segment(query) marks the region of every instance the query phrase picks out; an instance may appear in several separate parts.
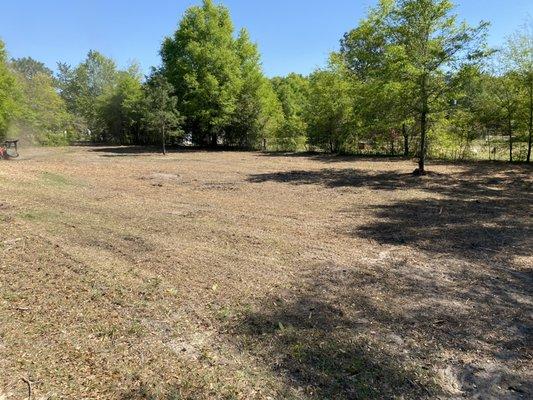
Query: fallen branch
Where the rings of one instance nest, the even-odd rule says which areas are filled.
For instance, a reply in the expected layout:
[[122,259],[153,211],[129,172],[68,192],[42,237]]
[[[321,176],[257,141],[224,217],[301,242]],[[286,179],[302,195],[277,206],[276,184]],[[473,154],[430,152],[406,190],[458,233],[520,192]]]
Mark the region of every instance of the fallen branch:
[[22,380],[27,384],[28,388],[28,400],[31,400],[32,396],[32,386],[33,382],[29,379],[27,379],[23,377]]

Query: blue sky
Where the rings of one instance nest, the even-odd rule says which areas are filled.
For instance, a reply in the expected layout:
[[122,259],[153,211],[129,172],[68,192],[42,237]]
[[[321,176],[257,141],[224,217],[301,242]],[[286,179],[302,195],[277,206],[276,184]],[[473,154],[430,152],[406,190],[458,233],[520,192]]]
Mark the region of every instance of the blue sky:
[[[31,56],[54,68],[57,60],[73,64],[79,63],[89,49],[95,49],[115,59],[121,68],[134,60],[140,63],[144,71],[148,71],[150,66],[159,64],[159,49],[162,39],[176,29],[179,20],[186,8],[201,1],[185,0],[2,0],[0,7],[0,36],[6,43],[11,57]],[[270,76],[284,75],[290,72],[308,73],[325,63],[328,53],[338,48],[339,40],[344,32],[355,26],[375,0],[225,0],[221,2],[230,9],[236,28],[246,27],[250,31],[252,39],[259,44],[265,72]],[[489,41],[493,45],[498,45],[512,32],[525,22],[527,17],[533,17],[533,0],[457,0],[457,13],[470,23],[476,23],[483,19],[492,22]]]

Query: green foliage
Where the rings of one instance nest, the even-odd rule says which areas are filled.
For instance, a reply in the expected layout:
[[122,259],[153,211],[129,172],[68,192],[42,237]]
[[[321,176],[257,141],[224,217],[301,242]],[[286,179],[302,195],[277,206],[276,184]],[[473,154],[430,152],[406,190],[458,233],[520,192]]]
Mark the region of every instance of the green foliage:
[[143,120],[152,143],[158,142],[162,144],[162,148],[164,153],[166,152],[166,143],[169,138],[173,141],[175,141],[183,136],[183,131],[181,127],[183,120],[177,110],[177,99],[173,94],[173,87],[162,73],[158,72],[154,72],[144,87],[145,99]]
[[348,65],[365,84],[371,84],[375,90],[380,86],[389,91],[390,96],[385,95],[395,107],[390,108],[392,114],[399,119],[412,117],[420,123],[420,156],[419,169],[423,171],[426,152],[426,136],[429,124],[429,118],[441,112],[447,106],[444,100],[445,94],[451,90],[453,81],[447,79],[447,75],[453,74],[461,65],[472,62],[484,56],[483,47],[487,24],[483,23],[473,29],[464,23],[457,23],[457,17],[452,13],[453,5],[450,0],[408,0],[388,1],[382,0],[377,8],[371,12],[368,21],[364,22],[354,31],[346,35],[342,45],[342,52]]
[[512,72],[515,79],[520,86],[520,93],[518,97],[518,103],[517,118],[519,127],[523,133],[527,133],[527,149],[526,158],[527,162],[531,161],[532,148],[533,144],[533,21],[530,17],[529,23],[509,38],[504,54],[503,61],[505,70],[509,73]]
[[304,112],[308,99],[309,82],[307,78],[301,75],[292,73],[285,77],[276,77],[271,80],[275,91],[281,103],[284,115],[287,117],[292,116],[303,117]]
[[53,71],[47,67],[45,64],[30,57],[22,57],[24,58],[12,59],[11,63],[14,69],[21,74],[27,79],[30,80],[37,76],[35,75],[41,74],[53,79]]
[[106,122],[101,113],[102,107],[102,103],[106,97],[110,97],[109,93],[113,91],[116,85],[117,79],[117,73],[114,61],[104,56],[97,51],[91,50],[84,61],[80,65],[73,69],[65,64],[58,64],[59,74],[59,84],[61,91],[61,95],[67,105],[69,111],[73,114],[83,119],[90,134],[92,140],[99,141],[103,141],[107,139],[106,134]]
[[20,94],[17,117],[11,128],[12,135],[23,138],[30,142],[46,145],[67,145],[76,134],[72,129],[72,121],[63,100],[57,92],[51,72],[43,64],[31,59],[14,60],[12,65],[16,79],[18,89]]
[[242,86],[239,61],[233,36],[233,27],[228,10],[222,6],[214,5],[211,0],[204,0],[202,6],[188,9],[173,37],[165,39],[161,52],[165,74],[174,87],[180,103],[180,109],[187,118],[187,129],[196,143],[217,145],[219,138],[223,136],[237,109],[237,100]]
[[15,87],[16,83],[15,78],[9,68],[7,61],[7,53],[4,44],[0,39],[0,140],[2,140],[6,137],[10,123],[14,117],[17,107],[15,95]]
[[305,118],[307,122],[307,133],[310,144],[324,150],[332,152],[338,152],[345,150],[345,146],[352,131],[353,121],[352,122],[353,112],[352,87],[344,75],[342,70],[332,65],[329,69],[317,71],[310,76],[309,85],[308,103],[305,112]]
[[381,0],[355,28],[343,36],[339,52],[331,55],[329,65],[306,77],[297,74],[267,79],[263,73],[259,50],[245,29],[235,33],[228,9],[209,0],[203,0],[202,5],[188,8],[175,33],[164,40],[161,47],[162,67],[144,82],[137,66],[118,71],[114,61],[95,51],[90,51],[83,62],[74,67],[59,62],[57,77],[42,63],[29,57],[8,61],[4,46],[0,41],[0,139],[7,134],[25,137],[45,145],[63,145],[79,139],[120,144],[182,144],[184,136],[202,146],[222,144],[239,148],[293,151],[308,149],[332,152],[364,152],[398,154],[402,146],[404,155],[419,155],[420,170],[424,169],[425,156],[461,158],[478,157],[483,154],[508,151],[510,159],[530,159],[533,131],[533,27],[525,27],[510,37],[491,69],[481,63],[489,53],[485,47],[486,22],[472,28],[456,19],[451,0]]
[[279,127],[283,117],[280,104],[273,91],[270,81],[264,77],[260,63],[260,56],[256,45],[251,42],[247,31],[242,29],[235,43],[235,50],[239,59],[240,69],[241,88],[237,96],[236,109],[225,135],[225,143],[229,145],[235,145],[242,148],[256,148]]
[[273,88],[280,102],[284,118],[279,128],[273,135],[273,148],[276,150],[282,150],[293,151],[302,149],[306,143],[306,134],[307,124],[305,120],[305,111],[307,107],[309,91],[309,79],[298,74],[290,74],[286,77],[276,77],[271,80]]
[[236,97],[235,110],[225,136],[226,144],[242,147],[253,147],[257,142],[261,133],[259,123],[259,117],[261,110],[261,104],[259,96],[259,91],[264,82],[264,79],[260,64],[260,57],[256,45],[250,41],[248,32],[242,28],[234,44],[235,53],[238,59],[240,83],[241,87]]
[[116,75],[116,83],[112,86],[107,87],[105,93],[99,97],[99,114],[103,120],[105,128],[103,136],[103,141],[122,144],[131,144],[140,142],[141,129],[140,122],[142,114],[143,89],[138,65],[133,65],[125,71],[118,71]]
[[509,146],[509,160],[513,162],[513,149],[514,133],[517,128],[521,86],[517,74],[513,72],[508,72],[500,76],[491,76],[485,79],[485,88],[486,94],[484,107],[487,117],[486,121],[499,132],[507,135]]
[[266,150],[268,142],[277,137],[278,133],[282,132],[283,126],[285,119],[281,103],[278,98],[273,88],[271,81],[265,78],[264,78],[258,91],[258,95],[261,105],[261,110],[259,114],[259,119],[258,124],[260,128],[263,149]]
[[161,50],[164,74],[173,85],[178,101],[178,109],[186,119],[185,129],[196,145],[216,145],[220,143],[243,148],[258,148],[269,137],[273,137],[282,124],[283,118],[279,101],[274,94],[270,83],[264,76],[260,62],[260,57],[256,44],[251,42],[248,32],[242,29],[235,39],[233,25],[228,11],[225,7],[215,4],[210,0],[205,0],[201,6],[189,8],[181,21],[178,29],[172,37],[165,39]]
[[378,6],[370,10],[367,18],[362,20],[357,27],[345,34],[341,41],[341,53],[347,66],[354,75],[361,80],[365,81],[373,77],[377,77],[388,67],[386,54],[388,42],[386,22],[387,17],[391,14],[395,2],[390,0],[381,0]]

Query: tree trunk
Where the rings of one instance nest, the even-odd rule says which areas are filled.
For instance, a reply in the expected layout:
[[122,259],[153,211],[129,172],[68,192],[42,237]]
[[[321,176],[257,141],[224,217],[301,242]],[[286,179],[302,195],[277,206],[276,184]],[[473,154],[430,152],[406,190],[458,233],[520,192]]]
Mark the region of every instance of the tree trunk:
[[165,155],[167,154],[166,149],[166,140],[165,133],[165,129],[163,126],[162,131],[162,149],[163,155]]
[[508,116],[508,125],[509,145],[509,158],[510,162],[513,162],[513,150],[512,131],[512,117],[510,113]]
[[402,131],[404,139],[404,156],[407,157],[409,156],[409,140],[405,123],[403,123],[402,127]]
[[533,133],[533,76],[531,76],[529,80],[529,138],[527,146],[527,162],[531,162],[531,149]]
[[420,148],[419,163],[418,174],[425,174],[426,145],[427,125],[428,104],[427,91],[427,76],[422,77],[422,106],[420,126],[421,127]]
[[419,173],[423,174],[425,171],[426,146],[426,142],[427,120],[427,112],[425,109],[421,114],[421,140],[420,144],[419,167]]

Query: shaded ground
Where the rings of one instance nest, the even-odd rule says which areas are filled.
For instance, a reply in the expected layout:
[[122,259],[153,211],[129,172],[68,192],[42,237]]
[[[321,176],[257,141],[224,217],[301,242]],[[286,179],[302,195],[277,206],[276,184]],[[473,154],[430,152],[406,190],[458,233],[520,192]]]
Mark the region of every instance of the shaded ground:
[[27,398],[29,380],[33,398],[172,399],[190,398],[259,399],[422,399],[427,398],[524,399],[533,397],[532,356],[532,168],[492,164],[431,165],[432,174],[421,178],[410,176],[414,164],[402,160],[340,157],[265,155],[255,153],[180,151],[166,157],[134,148],[85,148],[23,150],[22,160],[0,163],[0,400]]

